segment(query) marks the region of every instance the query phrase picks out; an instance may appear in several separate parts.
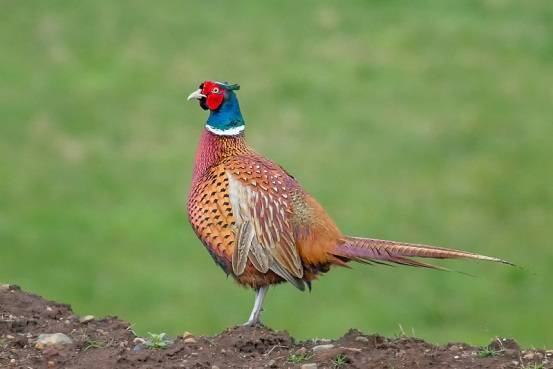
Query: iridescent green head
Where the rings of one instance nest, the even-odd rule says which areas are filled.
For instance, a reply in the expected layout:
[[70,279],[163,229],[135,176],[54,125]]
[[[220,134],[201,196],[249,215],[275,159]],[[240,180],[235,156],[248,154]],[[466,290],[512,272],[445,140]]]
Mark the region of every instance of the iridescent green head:
[[233,135],[240,134],[244,129],[244,120],[241,114],[238,100],[234,91],[239,90],[240,86],[236,84],[209,81],[205,81],[200,85],[198,90],[194,91],[187,99],[198,99],[202,109],[211,111],[207,121],[206,128],[212,132],[219,135]]

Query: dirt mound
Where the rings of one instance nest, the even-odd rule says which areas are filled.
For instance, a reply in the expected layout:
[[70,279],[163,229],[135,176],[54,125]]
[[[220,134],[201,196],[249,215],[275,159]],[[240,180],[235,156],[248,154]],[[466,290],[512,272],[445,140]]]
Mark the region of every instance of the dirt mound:
[[523,368],[528,369],[553,368],[553,351],[533,350],[521,350],[513,340],[496,339],[487,347],[474,347],[459,343],[435,346],[417,338],[405,337],[390,339],[375,335],[365,335],[354,329],[338,340],[318,340],[297,342],[285,332],[276,332],[263,326],[231,328],[214,337],[204,337],[187,334],[173,339],[161,336],[155,336],[144,338],[136,337],[128,324],[114,317],[99,319],[75,316],[69,305],[47,301],[38,296],[21,291],[17,286],[0,285],[0,368],[123,368],[221,368],[377,368],[381,369],[418,368]]

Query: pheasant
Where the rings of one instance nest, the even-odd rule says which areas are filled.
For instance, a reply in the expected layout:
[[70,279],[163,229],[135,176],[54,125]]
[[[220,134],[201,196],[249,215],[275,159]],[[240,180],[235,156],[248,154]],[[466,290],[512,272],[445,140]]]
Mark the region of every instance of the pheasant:
[[256,291],[254,306],[246,325],[256,324],[259,320],[263,302],[269,286],[287,281],[300,290],[311,289],[311,282],[334,266],[348,266],[348,262],[387,264],[392,263],[423,268],[446,269],[411,258],[415,257],[445,259],[460,258],[477,259],[511,264],[505,260],[464,251],[424,245],[350,236],[344,235],[319,203],[284,169],[276,163],[265,158],[248,146],[244,134],[245,122],[242,116],[235,91],[239,89],[239,85],[205,80],[187,99],[197,99],[201,108],[210,112],[197,149],[187,204],[188,217],[194,231],[218,265],[241,285],[252,288]]

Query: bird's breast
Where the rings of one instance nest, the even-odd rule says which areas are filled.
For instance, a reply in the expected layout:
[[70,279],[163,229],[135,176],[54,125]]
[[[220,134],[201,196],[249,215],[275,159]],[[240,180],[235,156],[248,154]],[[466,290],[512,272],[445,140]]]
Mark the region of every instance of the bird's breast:
[[234,227],[236,222],[232,212],[232,208],[228,191],[228,178],[222,165],[213,168],[201,178],[193,184],[188,197],[188,214],[189,220],[195,232],[207,248],[216,261],[228,273],[232,255],[234,248],[235,236]]

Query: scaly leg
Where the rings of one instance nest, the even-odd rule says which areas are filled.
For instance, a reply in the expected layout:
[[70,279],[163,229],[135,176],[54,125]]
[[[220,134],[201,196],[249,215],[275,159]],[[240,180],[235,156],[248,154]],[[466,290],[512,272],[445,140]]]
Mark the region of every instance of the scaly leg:
[[269,287],[267,285],[266,287],[262,287],[257,290],[256,293],[255,302],[253,308],[253,309],[248,320],[244,325],[247,326],[252,326],[258,323],[261,312],[263,310],[262,307],[264,299]]

